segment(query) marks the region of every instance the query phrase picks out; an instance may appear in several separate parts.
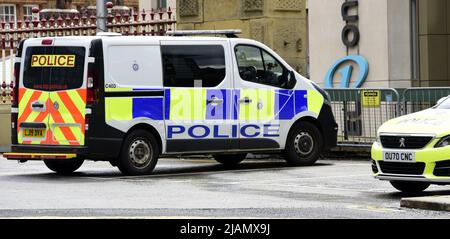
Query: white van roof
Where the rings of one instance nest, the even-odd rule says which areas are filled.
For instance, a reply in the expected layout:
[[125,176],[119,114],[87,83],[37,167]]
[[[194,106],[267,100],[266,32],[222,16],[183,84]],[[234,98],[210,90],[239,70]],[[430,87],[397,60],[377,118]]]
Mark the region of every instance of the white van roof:
[[32,38],[27,40],[27,42],[32,43],[38,43],[45,39],[51,38],[55,39],[59,42],[64,41],[75,41],[79,43],[87,43],[93,40],[97,39],[101,39],[105,40],[109,42],[115,42],[120,41],[124,42],[137,43],[141,42],[157,44],[161,41],[171,41],[175,40],[178,41],[193,41],[191,40],[200,41],[229,41],[243,43],[254,44],[258,45],[259,42],[253,40],[241,38],[236,38],[214,37],[187,37],[179,36],[181,37],[167,36],[117,36],[101,35],[99,36],[74,36],[52,37],[48,37]]

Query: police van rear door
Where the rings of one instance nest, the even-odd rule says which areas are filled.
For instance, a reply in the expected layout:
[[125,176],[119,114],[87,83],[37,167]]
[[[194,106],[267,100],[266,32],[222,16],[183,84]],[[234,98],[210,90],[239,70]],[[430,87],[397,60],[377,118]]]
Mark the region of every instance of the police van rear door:
[[73,45],[67,46],[56,43],[57,39],[50,38],[38,42],[34,41],[26,47],[25,51],[23,76],[19,94],[18,143],[21,144],[64,145],[84,145],[84,130],[86,107],[86,85],[85,81],[86,57],[86,47]]

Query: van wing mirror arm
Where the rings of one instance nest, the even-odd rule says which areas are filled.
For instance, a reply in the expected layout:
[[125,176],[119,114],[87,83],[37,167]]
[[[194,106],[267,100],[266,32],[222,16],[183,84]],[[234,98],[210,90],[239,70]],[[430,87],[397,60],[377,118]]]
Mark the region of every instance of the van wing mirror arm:
[[288,75],[287,76],[287,82],[286,86],[290,89],[294,88],[296,84],[297,83],[296,78],[294,71],[289,71]]

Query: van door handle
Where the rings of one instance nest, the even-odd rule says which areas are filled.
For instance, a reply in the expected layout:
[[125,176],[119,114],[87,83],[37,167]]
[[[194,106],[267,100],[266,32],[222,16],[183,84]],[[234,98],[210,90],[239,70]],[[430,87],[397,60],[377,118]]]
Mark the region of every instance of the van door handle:
[[239,103],[242,104],[247,105],[252,103],[253,101],[247,97],[244,98],[239,100]]
[[207,103],[210,105],[216,106],[222,104],[223,104],[224,100],[222,99],[216,98],[218,97],[214,97],[209,100],[207,100]]
[[31,104],[31,107],[34,108],[44,108],[44,104],[37,102],[35,102]]

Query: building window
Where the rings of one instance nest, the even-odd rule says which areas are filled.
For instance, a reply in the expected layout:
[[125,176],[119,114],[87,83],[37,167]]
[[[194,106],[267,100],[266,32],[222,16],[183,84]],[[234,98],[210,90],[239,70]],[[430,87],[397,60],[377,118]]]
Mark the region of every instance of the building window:
[[157,0],[157,9],[166,9],[167,7],[167,0]]
[[164,80],[164,87],[216,87],[224,80],[226,75],[225,58],[225,52],[223,47],[219,45],[206,45],[198,46],[186,45],[174,46],[161,46],[163,64]]
[[31,20],[33,19],[32,10],[35,7],[39,7],[36,5],[24,5],[23,8],[23,20],[27,20],[27,19]]
[[16,20],[16,12],[15,5],[0,5],[0,21],[9,22],[15,22]]

